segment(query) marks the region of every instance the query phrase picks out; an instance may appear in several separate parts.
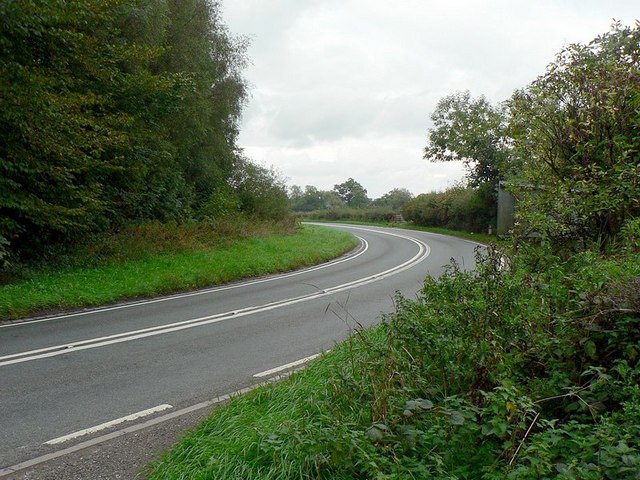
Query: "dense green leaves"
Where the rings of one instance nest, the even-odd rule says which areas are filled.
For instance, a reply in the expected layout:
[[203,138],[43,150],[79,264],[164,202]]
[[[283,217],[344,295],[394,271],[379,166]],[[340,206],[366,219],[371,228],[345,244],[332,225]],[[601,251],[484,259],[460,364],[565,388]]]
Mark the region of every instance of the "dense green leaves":
[[633,28],[616,24],[611,31],[597,38],[587,45],[575,44],[564,48],[544,74],[525,89],[515,93],[510,102],[512,135],[514,140],[514,152],[522,167],[520,173],[513,181],[523,200],[524,221],[528,215],[537,215],[537,228],[544,234],[555,239],[576,237],[600,241],[603,246],[619,232],[625,220],[640,215],[640,25]]
[[468,170],[469,182],[475,186],[488,183],[496,187],[508,157],[508,150],[505,132],[506,118],[501,109],[490,104],[486,97],[472,98],[467,90],[449,95],[440,100],[431,116],[433,127],[429,130],[428,143],[424,150],[424,158],[433,161],[463,161]]
[[388,207],[396,211],[400,211],[404,205],[413,199],[413,195],[407,188],[395,188],[385,194],[381,197],[376,199],[372,202],[372,206],[377,207]]
[[246,41],[232,37],[219,16],[218,5],[204,0],[177,1],[167,0],[53,1],[35,0],[26,2],[1,2],[0,10],[0,193],[0,258],[12,254],[19,258],[41,257],[50,246],[71,241],[91,233],[137,221],[158,220],[179,220],[200,215],[201,209],[217,200],[229,204],[228,199],[236,195],[231,184],[237,168],[248,168],[246,162],[239,162],[236,141],[239,114],[247,93],[242,74]]
[[346,206],[354,208],[361,208],[366,206],[370,203],[370,199],[367,196],[367,190],[358,182],[351,178],[342,183],[335,185],[333,191],[339,196]]
[[450,188],[443,192],[435,192],[419,195],[412,199],[403,206],[402,213],[405,219],[417,225],[423,226],[442,227],[479,233],[485,231],[495,223],[495,202],[493,191],[489,185],[477,188],[457,186]]
[[[431,116],[433,127],[429,130],[427,144],[424,150],[424,158],[433,161],[462,161],[466,167],[469,186],[478,190],[474,193],[470,191],[466,192],[467,200],[463,200],[461,194],[464,190],[453,188],[447,192],[427,194],[429,198],[422,198],[409,204],[409,217],[416,218],[419,225],[446,226],[476,231],[495,224],[497,215],[496,206],[498,182],[504,178],[508,170],[510,151],[506,128],[507,117],[502,109],[493,105],[483,96],[474,99],[467,90],[449,95],[440,100]],[[438,199],[437,203],[451,203],[450,197],[456,193],[455,204],[468,203],[458,213],[454,213],[450,206],[440,209],[439,218],[436,222],[428,204]]]

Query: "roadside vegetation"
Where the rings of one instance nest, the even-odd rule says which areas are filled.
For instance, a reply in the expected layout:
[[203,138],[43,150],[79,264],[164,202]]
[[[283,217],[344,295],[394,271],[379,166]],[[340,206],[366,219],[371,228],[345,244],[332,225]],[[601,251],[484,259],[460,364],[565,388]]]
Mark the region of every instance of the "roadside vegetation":
[[398,297],[398,310],[375,329],[361,331],[289,380],[262,388],[214,411],[212,416],[155,464],[149,479],[346,479],[361,478],[536,479],[540,478],[635,479],[640,465],[640,370],[638,366],[640,298],[640,255],[599,260],[597,253],[585,252],[571,259],[561,259],[548,250],[526,249],[506,269],[497,250],[481,261],[475,274],[464,273],[453,267],[439,280],[429,279],[416,302]]
[[291,209],[300,219],[316,221],[335,221],[379,223],[402,223],[407,222],[414,227],[431,227],[471,233],[496,232],[496,194],[494,188],[488,185],[477,187],[467,183],[451,187],[441,192],[423,193],[415,196],[407,190],[397,188],[374,200],[367,197],[367,190],[355,180],[349,178],[346,182],[336,185],[332,191],[322,191],[312,186],[307,186],[303,189],[294,185],[289,191],[289,200]]
[[246,63],[247,39],[231,34],[221,18],[219,3],[202,0],[116,0],[107,2],[34,0],[29,2],[0,2],[2,26],[0,37],[0,275],[6,276],[26,265],[54,262],[56,256],[98,236],[121,232],[147,223],[182,224],[202,222],[210,229],[241,216],[257,221],[282,221],[289,213],[285,187],[277,173],[246,158],[237,144],[238,124],[248,93],[242,70]]
[[344,254],[355,247],[357,240],[348,233],[315,226],[298,226],[292,221],[275,223],[236,221],[211,226],[201,222],[188,225],[147,224],[128,228],[116,235],[106,235],[74,250],[73,256],[60,256],[55,263],[40,267],[24,268],[12,282],[0,286],[0,321],[28,315],[74,308],[107,304],[118,301],[196,289],[318,264]]
[[[396,298],[397,309],[371,330],[356,330],[350,339],[286,380],[257,390],[213,411],[212,417],[167,453],[145,473],[149,479],[485,479],[637,480],[640,467],[640,117],[640,25],[628,28],[617,24],[587,45],[569,45],[563,49],[545,73],[498,108],[473,101],[468,94],[454,94],[438,106],[443,123],[434,127],[460,133],[453,140],[441,135],[430,136],[427,150],[437,157],[434,141],[454,153],[458,147],[481,146],[475,154],[491,154],[479,159],[468,149],[469,170],[481,181],[486,170],[491,178],[504,179],[517,198],[516,219],[509,244],[491,247],[478,259],[476,272],[466,272],[453,265],[439,278],[427,278],[416,299]],[[471,124],[457,121],[459,113],[475,120]],[[470,128],[487,120],[490,130]]]

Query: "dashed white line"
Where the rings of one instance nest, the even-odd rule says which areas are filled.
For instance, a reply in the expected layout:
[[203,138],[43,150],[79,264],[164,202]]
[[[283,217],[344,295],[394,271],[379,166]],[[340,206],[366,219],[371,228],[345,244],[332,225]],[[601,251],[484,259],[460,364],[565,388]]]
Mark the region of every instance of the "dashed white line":
[[132,421],[169,409],[173,408],[173,406],[168,404],[164,404],[132,414],[88,428],[63,436],[45,442],[45,445],[55,445],[63,443],[67,441],[98,432],[123,423]]
[[256,378],[260,378],[273,375],[273,374],[301,365],[310,361],[320,356],[322,354],[315,354],[310,356],[309,356],[290,363],[261,372],[253,375]]
[[119,430],[96,437],[57,451],[47,454],[4,468],[0,468],[0,478],[38,465],[63,456],[80,451],[89,447],[101,444],[119,437],[145,429],[185,415],[189,413],[216,405],[227,401],[233,398],[251,391],[257,388],[274,382],[287,377],[290,372],[286,372],[283,374],[266,380],[260,383],[241,389],[229,394],[222,395],[212,400],[203,402],[147,420],[141,423],[137,423]]

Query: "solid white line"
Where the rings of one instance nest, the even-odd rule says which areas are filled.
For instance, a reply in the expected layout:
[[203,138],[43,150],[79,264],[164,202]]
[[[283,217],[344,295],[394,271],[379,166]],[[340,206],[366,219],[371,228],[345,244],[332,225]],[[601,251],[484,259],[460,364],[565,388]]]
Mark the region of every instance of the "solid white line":
[[125,422],[131,421],[169,409],[173,408],[173,406],[168,404],[164,404],[149,409],[126,416],[92,427],[85,429],[60,437],[45,442],[46,445],[56,445],[83,436],[95,433]]
[[164,297],[100,308],[100,307],[83,311],[62,315],[31,320],[21,321],[0,325],[0,329],[24,325],[64,319],[79,316],[100,313],[146,305],[197,296],[250,286],[292,277],[334,266],[345,262],[354,260],[368,251],[368,243],[356,235],[361,244],[360,250],[355,254],[349,255],[340,259],[334,260],[315,266],[288,273],[280,274],[275,274],[266,278],[248,281],[186,293],[172,295]]
[[0,357],[0,367],[40,359],[52,357],[70,353],[144,338],[178,331],[219,322],[229,319],[263,312],[312,300],[369,284],[400,273],[412,267],[426,259],[430,253],[428,245],[414,238],[387,232],[379,232],[375,232],[406,239],[418,245],[419,251],[414,257],[399,265],[377,274],[325,289],[319,292],[283,300],[271,303],[184,321],[103,337],[76,342],[72,344],[62,345]]
[[264,371],[253,375],[254,377],[259,378],[269,376],[275,373],[277,373],[308,362],[322,355],[318,353],[287,364]]

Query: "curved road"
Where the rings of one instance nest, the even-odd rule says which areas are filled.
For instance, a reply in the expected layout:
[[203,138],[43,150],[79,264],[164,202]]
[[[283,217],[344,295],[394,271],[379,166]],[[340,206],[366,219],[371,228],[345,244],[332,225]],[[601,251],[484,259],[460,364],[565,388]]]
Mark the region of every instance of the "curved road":
[[[393,296],[396,291],[413,297],[428,274],[438,276],[452,257],[466,268],[473,268],[475,243],[450,237],[400,229],[336,225],[332,227],[348,230],[360,238],[360,246],[344,258],[313,268],[191,293],[54,317],[0,325],[0,477],[11,473],[17,464],[55,452],[131,425],[194,406],[211,404],[211,399],[251,386],[280,372],[279,367],[292,366],[345,338],[358,325],[368,326],[380,320],[381,313],[393,311]],[[138,412],[142,418],[115,425],[108,424]]]

